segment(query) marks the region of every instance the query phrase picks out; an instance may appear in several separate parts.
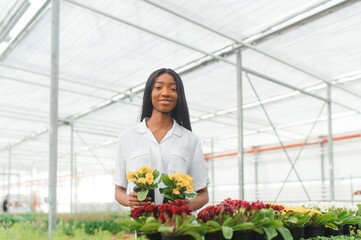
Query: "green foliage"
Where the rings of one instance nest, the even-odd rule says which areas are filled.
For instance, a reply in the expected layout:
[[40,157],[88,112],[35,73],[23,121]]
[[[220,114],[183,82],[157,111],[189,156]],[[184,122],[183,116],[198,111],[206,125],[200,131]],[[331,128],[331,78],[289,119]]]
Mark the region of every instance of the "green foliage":
[[317,215],[312,219],[314,219],[313,224],[318,225],[323,225],[332,229],[337,230],[338,228],[337,223],[338,225],[338,218],[335,212],[329,212],[325,213],[320,214],[322,215]]
[[201,220],[200,223],[206,231],[212,233],[220,231],[222,232],[224,238],[227,239],[231,239],[233,236],[233,228],[235,225],[235,219],[229,216],[224,216],[224,218],[221,224],[213,220],[208,221],[205,223],[204,224]]
[[40,240],[45,239],[43,240],[47,239],[47,233],[41,229],[37,228],[34,228],[31,224],[30,226],[29,222],[25,223],[16,222],[11,226],[5,226],[7,227],[1,226],[0,229],[0,239],[24,240],[35,239]]
[[177,215],[175,225],[171,226],[169,226],[161,225],[158,229],[158,231],[167,234],[174,234],[172,233],[179,235],[188,235],[192,236],[195,240],[200,240],[202,239],[202,235],[205,233],[205,229],[198,223],[194,223],[195,218],[196,217],[192,215],[190,216],[186,216],[186,217],[182,219],[181,217]]
[[291,211],[293,212],[289,212],[283,213],[281,214],[278,219],[282,222],[283,226],[287,227],[288,228],[300,226],[303,226],[310,220],[311,216],[309,213],[310,212],[302,212],[304,213],[299,212],[295,212]]
[[317,237],[311,239],[313,240],[357,240],[361,239],[361,238],[352,236],[344,236],[340,235],[342,236],[325,237]]
[[124,227],[127,231],[137,231],[146,233],[150,233],[157,232],[159,227],[161,225],[159,221],[153,217],[149,217],[141,216],[141,217],[133,219],[128,219],[120,221],[120,225]]
[[[128,215],[123,214],[108,212],[96,213],[88,214],[82,213],[70,215],[71,214],[59,214],[58,217],[57,229],[54,233],[53,239],[115,239],[123,239],[122,237],[124,229],[120,223],[119,225],[120,220],[127,218],[129,219]],[[0,239],[25,240],[34,239],[38,240],[47,239],[47,235],[48,223],[47,214],[40,213],[32,214],[0,214]]]
[[283,239],[287,240],[291,240],[293,239],[291,234],[289,230],[283,226],[281,220],[276,219],[275,216],[273,209],[269,208],[267,209],[262,209],[256,212],[253,216],[252,221],[254,225],[254,230],[259,233],[262,234],[266,234],[268,240],[272,239],[278,235],[277,231],[278,232],[282,235]]
[[[166,186],[163,188],[159,188],[160,193],[166,198],[173,201],[180,200],[187,198],[193,198],[197,196],[197,193],[193,192],[187,192],[185,187],[179,188],[181,187],[177,186],[177,180],[172,179],[171,180],[167,174],[161,174],[160,181]],[[173,189],[177,189],[179,190],[179,194],[177,194],[173,193]]]

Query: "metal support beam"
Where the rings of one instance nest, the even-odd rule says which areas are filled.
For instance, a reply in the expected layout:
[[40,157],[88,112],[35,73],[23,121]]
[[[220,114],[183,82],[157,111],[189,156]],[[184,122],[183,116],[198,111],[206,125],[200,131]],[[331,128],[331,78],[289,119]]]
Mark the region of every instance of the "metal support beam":
[[255,183],[255,198],[258,202],[259,198],[259,185],[258,170],[259,170],[258,168],[258,164],[259,158],[258,160],[259,154],[257,151],[255,151],[254,156],[255,160],[254,165]]
[[215,177],[214,173],[215,175],[214,166],[214,157],[213,159],[214,153],[214,142],[212,137],[211,142],[211,157],[212,155],[211,162],[211,173],[212,181],[211,179],[212,189],[212,194],[211,192],[212,198],[212,203],[215,204]]
[[73,182],[74,176],[74,160],[73,156],[74,154],[74,128],[73,130],[74,126],[72,121],[70,124],[70,161],[70,212],[73,213],[74,213],[73,200],[73,194],[74,180]]
[[11,193],[10,192],[10,187],[11,183],[10,185],[11,179],[11,165],[12,159],[11,160],[12,152],[11,154],[12,150],[12,149],[13,148],[9,147],[8,163],[8,179],[7,184],[8,182],[7,189],[7,194]]
[[350,175],[350,187],[351,199],[351,203],[353,206],[354,202],[354,196],[353,181],[353,177],[354,176]]
[[[273,55],[265,51],[260,49],[246,41],[240,40],[227,34],[223,33],[205,25],[193,20],[167,8],[160,5],[149,0],[142,0],[167,12],[179,17],[200,27],[216,34],[230,40],[235,42],[235,43],[252,50],[274,60],[294,69],[305,74],[320,80],[324,83],[331,84],[331,82],[319,75],[308,70],[302,68],[293,64],[291,64],[289,60],[287,61]],[[298,23],[307,18],[315,17],[320,14],[327,11],[331,8],[340,7],[351,4],[357,2],[355,1],[341,0],[343,1],[328,1],[327,4],[323,3],[314,8],[309,10],[313,10],[318,7],[321,9],[310,15],[308,14],[303,14],[306,16],[301,17],[300,15],[293,17],[299,19],[295,22]],[[361,99],[361,95],[355,92],[343,88],[339,86],[335,86],[341,90],[357,97]],[[296,24],[294,23],[290,23],[288,27]],[[273,25],[271,28],[276,29]],[[278,29],[279,32],[282,29]],[[254,38],[253,42],[256,40]],[[281,25],[285,23],[281,23]]]
[[[75,185],[74,202],[74,213],[78,212],[77,211],[77,202],[78,196],[77,198],[78,187],[79,183],[77,178],[75,178]],[[77,166],[77,154],[75,151],[74,156],[74,173],[76,177],[78,175]]]
[[325,158],[324,154],[325,150],[324,148],[324,144],[322,141],[320,144],[321,150],[321,154],[320,158],[321,162],[321,186],[322,200],[325,201],[326,201],[326,193],[325,176]]
[[330,190],[330,201],[334,201],[335,200],[334,187],[334,172],[333,153],[333,143],[332,124],[332,105],[331,98],[332,100],[331,91],[331,85],[328,85],[327,91],[327,95],[328,103],[327,101],[328,115],[328,144],[329,164],[329,176],[330,186],[329,184]]
[[50,116],[49,139],[49,194],[49,198],[48,234],[48,238],[51,239],[52,233],[55,229],[56,225],[57,207],[57,197],[56,193],[57,187],[57,156],[58,148],[57,150],[58,140],[58,90],[59,62],[59,19],[60,5],[59,0],[52,0],[51,4],[52,8],[52,18],[51,41],[51,74],[50,103]]
[[238,155],[237,153],[238,161],[238,175],[239,183],[238,181],[239,189],[239,199],[244,199],[244,156],[243,135],[243,100],[242,71],[242,60],[241,51],[242,50],[238,49],[237,54],[237,97],[238,119]]

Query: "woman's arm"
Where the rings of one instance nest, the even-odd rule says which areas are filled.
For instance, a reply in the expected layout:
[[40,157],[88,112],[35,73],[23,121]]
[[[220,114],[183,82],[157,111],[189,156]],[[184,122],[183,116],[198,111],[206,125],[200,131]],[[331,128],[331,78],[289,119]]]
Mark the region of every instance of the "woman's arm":
[[115,186],[115,198],[118,203],[124,206],[130,206],[130,196],[127,194],[126,189],[126,188],[116,185]]
[[194,199],[190,199],[188,204],[191,210],[193,211],[197,210],[201,208],[206,204],[208,203],[209,199],[208,195],[208,191],[207,187],[204,188],[197,191],[197,195]]

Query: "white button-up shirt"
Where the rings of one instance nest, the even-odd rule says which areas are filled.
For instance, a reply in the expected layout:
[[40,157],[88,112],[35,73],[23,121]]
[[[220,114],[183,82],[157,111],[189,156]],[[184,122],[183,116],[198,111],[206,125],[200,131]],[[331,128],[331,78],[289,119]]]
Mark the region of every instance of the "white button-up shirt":
[[[203,152],[201,146],[200,140],[190,131],[181,126],[173,119],[173,125],[163,139],[158,143],[151,131],[147,128],[145,120],[121,134],[118,139],[117,150],[114,173],[114,183],[119,186],[127,188],[129,192],[133,191],[134,183],[128,182],[127,175],[129,171],[134,171],[145,165],[158,170],[162,173],[172,174],[170,173],[181,172],[190,175],[193,179],[194,190],[197,191],[207,186],[209,182]],[[163,198],[158,189],[155,189],[155,204],[162,203]]]

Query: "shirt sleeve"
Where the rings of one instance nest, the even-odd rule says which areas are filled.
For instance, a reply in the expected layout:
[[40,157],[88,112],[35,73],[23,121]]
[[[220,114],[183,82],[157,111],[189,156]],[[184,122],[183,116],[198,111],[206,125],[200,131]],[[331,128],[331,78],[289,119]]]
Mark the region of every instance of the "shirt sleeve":
[[209,184],[209,180],[205,161],[203,152],[200,141],[201,140],[197,139],[197,144],[195,148],[191,165],[189,170],[189,174],[193,177],[193,180],[194,190],[197,191],[204,188]]
[[118,140],[116,152],[115,163],[113,180],[115,185],[127,188],[128,184],[126,169],[126,160],[124,157],[122,149],[122,141],[120,137],[119,136]]

